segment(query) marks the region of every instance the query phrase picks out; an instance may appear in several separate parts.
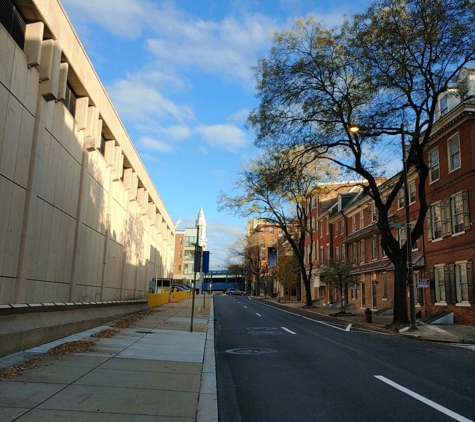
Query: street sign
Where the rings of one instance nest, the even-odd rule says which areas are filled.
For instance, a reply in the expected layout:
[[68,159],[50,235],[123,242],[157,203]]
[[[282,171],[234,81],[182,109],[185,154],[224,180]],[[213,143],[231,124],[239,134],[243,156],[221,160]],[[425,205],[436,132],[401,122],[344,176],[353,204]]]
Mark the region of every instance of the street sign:
[[417,285],[418,288],[429,288],[430,282],[430,280],[426,279],[419,279]]

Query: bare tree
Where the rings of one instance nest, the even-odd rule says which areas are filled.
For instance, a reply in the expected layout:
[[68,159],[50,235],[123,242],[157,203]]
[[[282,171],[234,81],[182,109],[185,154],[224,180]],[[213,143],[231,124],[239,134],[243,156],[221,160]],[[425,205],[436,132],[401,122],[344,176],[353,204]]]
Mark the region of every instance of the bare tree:
[[276,151],[267,150],[266,154],[252,162],[240,172],[234,187],[238,193],[234,196],[229,196],[222,192],[218,202],[220,210],[225,209],[241,217],[247,217],[252,215],[267,219],[270,223],[281,229],[286,240],[289,244],[299,264],[301,278],[305,287],[307,305],[312,306],[312,297],[310,283],[313,268],[312,251],[312,241],[306,246],[306,237],[314,232],[313,221],[310,217],[312,208],[307,200],[323,189],[319,182],[333,180],[338,172],[331,166],[309,154],[301,155],[299,151],[290,149]]

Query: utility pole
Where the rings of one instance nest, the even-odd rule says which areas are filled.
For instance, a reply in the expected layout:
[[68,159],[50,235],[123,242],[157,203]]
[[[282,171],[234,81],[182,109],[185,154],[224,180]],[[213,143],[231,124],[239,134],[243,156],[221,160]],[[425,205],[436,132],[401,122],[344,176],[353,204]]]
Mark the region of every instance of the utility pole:
[[414,279],[412,253],[412,239],[411,234],[412,228],[410,220],[409,199],[409,191],[407,178],[408,174],[407,163],[407,158],[405,146],[404,127],[403,122],[401,125],[401,137],[403,160],[403,175],[404,191],[405,213],[406,237],[407,261],[407,274],[409,290],[410,304],[410,325],[409,330],[412,331],[417,330],[415,314]]

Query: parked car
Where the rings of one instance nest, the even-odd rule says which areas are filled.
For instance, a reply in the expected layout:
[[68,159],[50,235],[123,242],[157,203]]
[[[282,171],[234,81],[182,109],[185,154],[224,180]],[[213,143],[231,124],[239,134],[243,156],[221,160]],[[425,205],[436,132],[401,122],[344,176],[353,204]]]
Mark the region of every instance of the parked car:
[[245,295],[245,292],[240,290],[236,288],[229,288],[226,290],[226,294],[229,295]]

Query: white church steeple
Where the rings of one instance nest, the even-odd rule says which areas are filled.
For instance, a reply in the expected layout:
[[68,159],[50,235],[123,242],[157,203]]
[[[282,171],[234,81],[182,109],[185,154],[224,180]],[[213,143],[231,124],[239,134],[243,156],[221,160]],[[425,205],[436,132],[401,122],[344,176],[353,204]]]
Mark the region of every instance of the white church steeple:
[[204,213],[202,206],[201,206],[196,220],[195,227],[198,228],[199,226],[199,235],[200,239],[198,239],[198,244],[202,246],[205,251],[207,248],[206,227],[206,221]]

